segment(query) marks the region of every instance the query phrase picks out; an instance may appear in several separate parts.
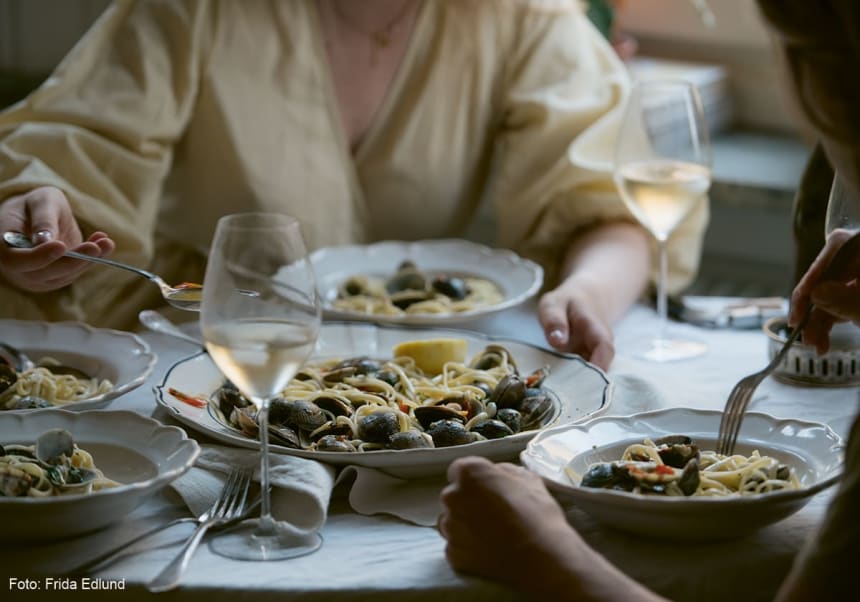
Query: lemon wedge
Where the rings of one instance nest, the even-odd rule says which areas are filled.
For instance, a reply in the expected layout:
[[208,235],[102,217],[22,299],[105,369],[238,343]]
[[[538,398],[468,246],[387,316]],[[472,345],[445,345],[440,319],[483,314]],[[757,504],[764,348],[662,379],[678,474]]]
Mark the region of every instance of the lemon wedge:
[[421,340],[405,341],[393,346],[393,357],[399,357],[404,356],[412,358],[418,368],[427,374],[436,375],[442,372],[445,363],[450,362],[465,363],[467,348],[467,343],[464,339],[446,338],[435,338]]

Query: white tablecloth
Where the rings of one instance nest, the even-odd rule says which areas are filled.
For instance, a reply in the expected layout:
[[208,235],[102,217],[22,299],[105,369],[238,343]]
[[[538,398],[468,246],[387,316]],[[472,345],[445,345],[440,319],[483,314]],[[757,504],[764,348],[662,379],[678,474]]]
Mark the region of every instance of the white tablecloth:
[[[365,516],[354,513],[337,490],[322,534],[325,545],[314,555],[280,562],[238,562],[219,557],[204,544],[197,551],[179,589],[159,596],[187,600],[236,600],[244,598],[290,600],[392,600],[501,601],[521,599],[515,594],[489,582],[462,576],[451,570],[444,558],[444,541],[434,529],[419,527],[389,516]],[[570,520],[596,549],[637,579],[663,595],[679,600],[769,600],[800,546],[822,516],[829,492],[818,495],[800,513],[744,539],[710,544],[695,544],[645,540],[600,526],[576,508],[569,511]],[[619,415],[668,405],[720,409],[736,380],[764,366],[767,360],[767,340],[761,331],[707,330],[678,324],[676,328],[707,342],[710,351],[702,357],[677,363],[655,364],[629,357],[624,351],[632,340],[652,335],[657,324],[653,310],[637,306],[617,326],[617,356],[608,375],[619,387],[644,380],[659,393],[658,398],[623,395],[606,412]],[[30,594],[12,588],[8,578],[35,574],[43,588],[45,575],[59,578],[71,567],[153,526],[188,513],[173,491],[166,489],[132,513],[124,522],[88,536],[45,545],[3,547],[0,589],[4,600]],[[811,388],[787,386],[768,378],[751,403],[751,410],[789,417],[826,422],[844,436],[857,406],[858,388]],[[127,556],[93,576],[124,584],[126,594],[144,592],[142,585],[156,575],[176,553],[192,526],[186,524],[152,538]],[[151,388],[175,361],[196,351],[191,345],[162,335],[143,333],[160,358],[148,383],[114,402],[110,409],[131,409],[172,424],[178,424],[156,407]],[[465,325],[469,329],[544,344],[532,304]],[[70,583],[80,588],[83,577],[72,577]]]

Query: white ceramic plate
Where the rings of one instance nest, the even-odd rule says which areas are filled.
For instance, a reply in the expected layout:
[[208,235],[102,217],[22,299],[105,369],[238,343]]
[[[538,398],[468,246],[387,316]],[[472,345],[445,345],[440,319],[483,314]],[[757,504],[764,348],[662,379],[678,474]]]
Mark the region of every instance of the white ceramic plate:
[[689,435],[702,449],[715,449],[721,411],[672,408],[623,417],[605,416],[580,424],[547,431],[536,436],[521,455],[522,464],[542,477],[563,503],[571,503],[609,526],[651,537],[692,540],[715,540],[741,536],[791,515],[805,505],[814,494],[835,483],[843,467],[843,442],[837,434],[824,424],[794,420],[784,420],[760,413],[748,413],[745,417],[735,452],[747,455],[755,449],[794,467],[803,488],[742,497],[665,497],[578,486],[566,474],[565,467],[570,463],[571,469],[581,476],[593,462],[619,460],[627,445],[669,434]]
[[[543,283],[543,270],[539,265],[508,250],[494,249],[460,239],[410,241],[387,241],[366,245],[354,245],[322,248],[314,252],[311,257],[327,317],[338,319],[351,319],[394,324],[427,325],[441,325],[464,321],[516,306],[536,294]],[[405,260],[411,260],[423,271],[430,274],[443,273],[462,276],[469,275],[483,278],[495,283],[503,293],[505,299],[500,303],[466,312],[437,314],[376,315],[335,309],[330,305],[337,296],[338,287],[351,276],[367,275],[385,278],[396,272],[398,265]]]
[[21,541],[54,540],[95,530],[121,520],[151,495],[191,468],[199,453],[199,446],[180,428],[165,425],[131,411],[100,410],[77,412],[51,408],[35,413],[0,412],[0,444],[13,443],[31,445],[39,435],[49,429],[62,428],[70,432],[78,446],[92,453],[96,465],[110,478],[122,483],[121,486],[92,493],[42,498],[18,497],[0,497],[0,538],[4,541]]
[[[559,413],[551,425],[568,424],[593,416],[607,407],[611,394],[606,377],[600,370],[576,356],[560,354],[522,343],[488,337],[475,333],[444,329],[416,329],[356,323],[326,323],[322,327],[315,357],[345,358],[363,355],[374,357],[390,357],[393,346],[400,341],[445,336],[464,338],[468,344],[467,356],[471,358],[492,341],[508,348],[523,374],[546,365],[550,366],[550,374],[543,385],[555,393],[560,401]],[[529,431],[502,438],[457,446],[431,449],[388,450],[354,453],[342,453],[299,450],[273,445],[271,450],[339,465],[354,465],[378,468],[394,476],[413,477],[443,473],[454,458],[465,455],[481,455],[495,460],[514,459],[538,431]],[[175,418],[197,430],[229,444],[258,449],[259,443],[220,421],[209,408],[198,408],[178,400],[167,391],[172,387],[185,393],[209,396],[223,383],[223,377],[206,352],[179,361],[168,370],[161,385],[154,388],[157,402],[168,409]]]
[[[63,409],[78,411],[105,407],[114,399],[140,386],[153,370],[157,357],[148,344],[135,334],[118,330],[95,328],[80,322],[55,322],[0,320],[0,340],[14,346],[28,354],[34,361],[45,356],[53,357],[65,365],[76,368],[94,377],[110,380],[115,386],[112,390],[101,395],[62,406]],[[7,410],[4,412],[39,412],[45,409]]]

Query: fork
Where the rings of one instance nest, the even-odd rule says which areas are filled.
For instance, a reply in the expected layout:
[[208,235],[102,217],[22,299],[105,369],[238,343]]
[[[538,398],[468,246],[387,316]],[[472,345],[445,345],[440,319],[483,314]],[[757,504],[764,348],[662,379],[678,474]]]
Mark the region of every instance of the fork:
[[793,331],[780,350],[765,368],[741,379],[733,388],[727,400],[721,419],[717,449],[717,453],[721,455],[731,455],[734,449],[745,412],[754,392],[763,380],[769,375],[781,364],[792,345],[797,339],[810,318],[813,307],[811,303],[802,319]]
[[[797,340],[809,320],[815,306],[811,302],[807,307],[802,319],[770,363],[762,370],[742,378],[734,387],[728,397],[721,419],[718,438],[717,453],[723,455],[732,455],[745,412],[755,390],[766,377],[771,374],[784,359],[793,343]],[[836,252],[821,275],[820,281],[830,280],[835,278],[844,271],[849,262],[860,252],[860,231],[847,239]]]
[[154,579],[147,584],[147,589],[152,592],[161,592],[170,590],[178,585],[182,575],[186,569],[195,550],[210,527],[228,522],[242,515],[244,511],[251,479],[252,470],[248,468],[231,470],[223,489],[209,510],[201,516],[200,523],[178,554]]

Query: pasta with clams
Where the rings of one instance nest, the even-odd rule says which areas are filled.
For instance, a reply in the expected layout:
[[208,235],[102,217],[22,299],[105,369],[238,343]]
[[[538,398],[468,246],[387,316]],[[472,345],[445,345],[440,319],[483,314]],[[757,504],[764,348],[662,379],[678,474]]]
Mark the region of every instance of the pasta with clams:
[[0,410],[25,409],[56,406],[61,406],[91,398],[111,391],[115,385],[108,379],[86,378],[79,375],[64,373],[55,368],[60,364],[51,358],[42,358],[36,367],[18,373],[7,362],[0,363]]
[[83,494],[117,486],[119,483],[104,476],[103,472],[96,466],[91,453],[75,444],[70,433],[62,429],[53,429],[41,434],[34,445],[7,444],[0,446],[0,495],[7,497],[46,497],[73,494]]
[[504,300],[504,295],[496,284],[486,279],[475,276],[453,276],[445,274],[438,274],[432,277],[420,271],[412,262],[402,262],[395,274],[386,279],[362,275],[353,276],[340,285],[337,296],[332,302],[332,307],[337,310],[376,315],[432,314],[461,313],[497,304]]
[[[499,345],[490,345],[467,363],[461,361],[444,361],[438,374],[425,373],[411,356],[401,356],[384,361],[364,357],[313,362],[305,365],[277,399],[271,403],[269,413],[269,437],[275,443],[292,448],[331,452],[368,452],[376,450],[443,447],[502,437],[544,426],[554,418],[559,404],[542,384],[549,371],[542,367],[527,375],[521,375],[508,351]],[[211,410],[222,421],[242,430],[247,436],[257,437],[256,408],[242,396],[230,382],[225,382],[209,401]]]
[[[739,454],[724,456],[712,451],[700,451],[688,436],[673,435],[654,440],[646,439],[643,443],[627,446],[620,461],[595,463],[590,466],[580,481],[580,486],[615,489],[645,494],[657,494],[671,496],[712,496],[751,495],[801,487],[794,470],[772,457],[761,455],[757,450],[746,456]],[[568,474],[575,480],[568,466]]]

